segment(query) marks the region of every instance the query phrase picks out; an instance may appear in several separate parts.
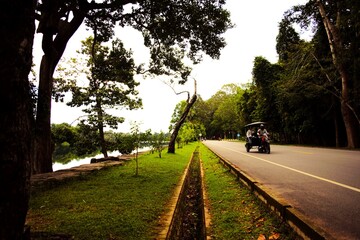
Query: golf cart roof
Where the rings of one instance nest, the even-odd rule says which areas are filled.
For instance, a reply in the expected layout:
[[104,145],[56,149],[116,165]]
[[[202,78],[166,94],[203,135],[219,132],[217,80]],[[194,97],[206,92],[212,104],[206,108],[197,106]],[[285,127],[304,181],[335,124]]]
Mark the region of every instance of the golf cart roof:
[[245,127],[256,126],[260,126],[262,124],[266,125],[265,124],[267,123],[263,122],[255,122],[245,125]]

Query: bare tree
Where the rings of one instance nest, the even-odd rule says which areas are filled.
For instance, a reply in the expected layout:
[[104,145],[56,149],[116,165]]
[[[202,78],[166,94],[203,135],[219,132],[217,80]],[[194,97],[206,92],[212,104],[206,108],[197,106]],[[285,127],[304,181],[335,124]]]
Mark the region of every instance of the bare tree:
[[195,79],[194,80],[194,92],[192,96],[190,98],[190,92],[188,91],[183,91],[178,93],[173,89],[174,91],[177,95],[185,93],[187,93],[187,99],[186,103],[187,103],[180,117],[173,127],[169,143],[168,148],[168,153],[175,153],[175,147],[176,139],[178,135],[180,129],[182,125],[185,121],[187,117],[190,110],[195,103],[197,99],[197,83]]

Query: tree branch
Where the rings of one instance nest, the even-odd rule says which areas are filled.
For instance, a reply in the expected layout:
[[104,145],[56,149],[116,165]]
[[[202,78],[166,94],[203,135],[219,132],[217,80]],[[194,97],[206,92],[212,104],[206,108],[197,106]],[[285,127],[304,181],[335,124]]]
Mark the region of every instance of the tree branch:
[[118,0],[110,3],[97,3],[94,1],[91,2],[87,4],[87,9],[89,10],[102,9],[106,9],[110,8],[113,9],[119,7],[124,6],[128,4],[135,4],[139,2],[138,0]]

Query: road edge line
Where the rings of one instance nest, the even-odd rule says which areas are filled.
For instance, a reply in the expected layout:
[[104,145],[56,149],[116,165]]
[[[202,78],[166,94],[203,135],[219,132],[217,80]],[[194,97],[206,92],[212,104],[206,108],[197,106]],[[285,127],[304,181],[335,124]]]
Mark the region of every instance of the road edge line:
[[230,170],[231,173],[255,194],[260,200],[285,221],[289,224],[292,229],[300,236],[306,240],[309,239],[314,239],[321,240],[330,239],[324,237],[325,233],[319,229],[318,229],[304,219],[300,217],[300,214],[293,208],[289,205],[266,192],[266,190],[257,182],[241,170],[236,166],[228,161],[219,154],[213,151],[213,150],[206,146],[208,149],[220,159],[220,163]]

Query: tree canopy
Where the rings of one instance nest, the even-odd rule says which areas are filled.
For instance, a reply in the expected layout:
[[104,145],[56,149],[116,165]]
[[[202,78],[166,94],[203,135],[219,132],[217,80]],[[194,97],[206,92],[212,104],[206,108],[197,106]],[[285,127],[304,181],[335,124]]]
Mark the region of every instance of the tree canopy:
[[33,166],[33,172],[46,172],[51,171],[51,151],[50,140],[51,95],[53,83],[53,74],[69,40],[83,22],[95,33],[94,40],[102,42],[107,41],[113,37],[115,25],[129,26],[141,32],[143,36],[145,46],[149,48],[151,58],[148,73],[158,75],[171,75],[181,83],[185,83],[190,73],[191,69],[183,63],[182,59],[187,56],[195,63],[199,63],[204,53],[213,58],[219,58],[221,49],[225,46],[225,40],[222,35],[226,30],[232,27],[229,13],[224,7],[226,0],[204,0],[188,1],[166,0],[153,1],[125,0],[121,1],[115,0],[102,0],[98,1],[82,0],[77,1],[63,0],[56,1],[48,0],[40,0],[37,5],[36,18],[39,22],[37,32],[43,34],[42,44],[44,55],[41,62],[39,83],[34,147],[35,159]]
[[[240,87],[237,93],[221,89],[209,99],[202,103],[206,113],[201,113],[207,137],[214,138],[233,138],[231,132],[240,131],[247,122],[264,121],[268,123],[268,128],[271,132],[273,140],[285,143],[294,143],[355,148],[359,146],[359,138],[360,124],[359,119],[360,105],[358,100],[360,96],[359,67],[359,42],[360,30],[359,17],[360,1],[352,1],[312,0],[303,5],[296,6],[284,13],[284,18],[279,24],[276,48],[278,55],[277,63],[272,63],[262,56],[255,57],[252,74],[252,82]],[[310,29],[314,32],[312,39],[308,41],[300,39],[300,35],[295,31],[294,24],[298,24],[303,29]]]
[[75,107],[85,106],[86,108],[82,110],[87,114],[86,120],[81,120],[97,128],[99,132],[99,141],[101,145],[102,152],[107,158],[107,149],[104,137],[104,127],[117,128],[119,123],[124,121],[124,117],[117,117],[107,112],[109,109],[114,110],[125,107],[129,109],[135,109],[141,107],[141,99],[137,98],[138,93],[135,88],[140,84],[133,79],[136,72],[136,67],[129,51],[124,48],[122,42],[117,39],[113,40],[110,48],[94,41],[95,40],[91,37],[82,42],[81,54],[86,58],[81,57],[77,59],[84,59],[86,66],[83,70],[78,67],[85,64],[79,64],[75,58],[68,67],[71,69],[76,69],[85,74],[87,82],[79,81],[81,75],[69,73],[64,73],[62,78],[57,80],[58,86],[58,91],[71,91],[72,95],[72,100],[66,104],[70,106]]

